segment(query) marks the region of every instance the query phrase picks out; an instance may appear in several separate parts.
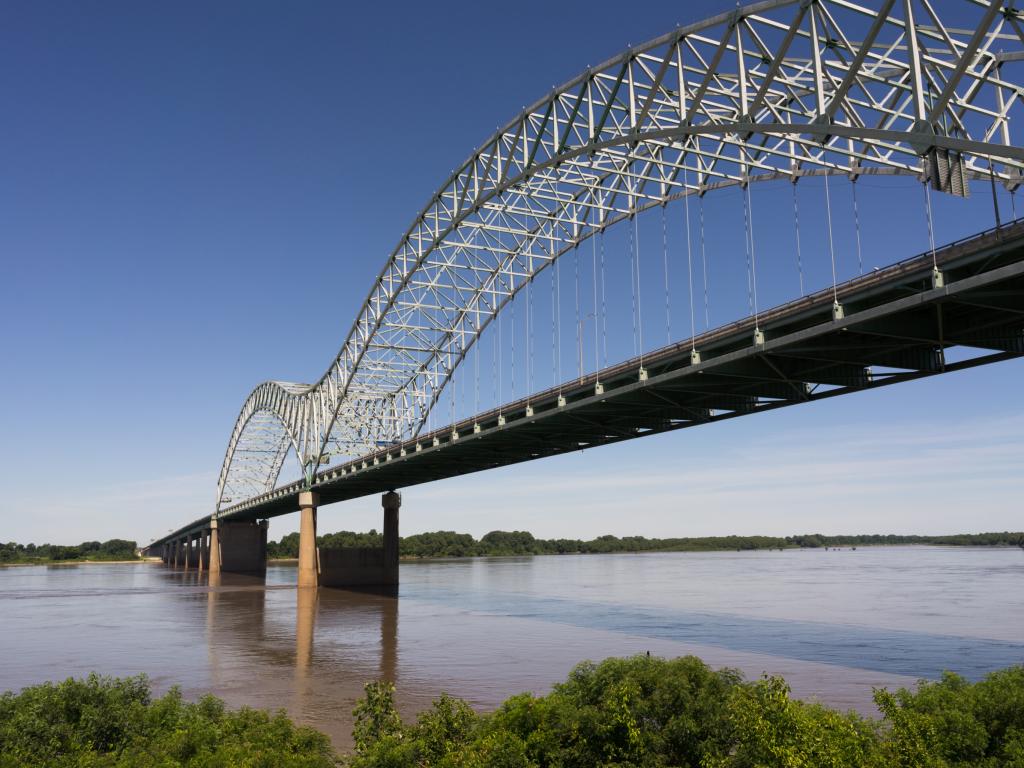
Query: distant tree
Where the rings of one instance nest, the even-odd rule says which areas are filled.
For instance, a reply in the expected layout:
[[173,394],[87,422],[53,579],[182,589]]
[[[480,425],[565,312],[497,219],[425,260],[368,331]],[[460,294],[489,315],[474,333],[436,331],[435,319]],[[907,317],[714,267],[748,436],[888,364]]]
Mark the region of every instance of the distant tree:
[[317,537],[318,546],[328,549],[345,548],[374,548],[383,546],[383,536],[374,530],[367,533],[359,533],[348,531],[342,531]]
[[52,546],[50,549],[49,559],[56,561],[63,561],[74,560],[80,558],[82,553],[78,547],[72,546]]
[[299,545],[299,533],[292,533],[285,536],[278,542],[268,542],[268,558],[275,559],[293,559],[298,557]]
[[482,554],[493,555],[521,555],[534,554],[538,549],[537,541],[531,533],[524,531],[491,531],[483,536],[480,541]]
[[[491,531],[478,541],[471,536],[450,531],[423,532],[399,539],[400,556],[414,558],[527,555],[581,553],[595,554],[604,553],[661,551],[696,552],[729,550],[740,551],[796,547],[811,548],[839,546],[917,544],[1012,546],[1024,546],[1024,533],[1011,532],[933,536],[878,534],[827,536],[820,534],[805,534],[785,537],[751,536],[652,538],[641,536],[618,537],[608,534],[589,540],[571,539],[537,539],[527,531]],[[325,547],[382,547],[382,537],[375,529],[367,533],[343,531],[318,537],[318,545]],[[293,532],[277,542],[268,542],[268,557],[273,558],[294,558],[298,556],[299,535]],[[47,550],[39,553],[40,558],[50,557]],[[14,555],[0,553],[0,559]]]
[[129,559],[134,558],[137,550],[137,544],[135,541],[118,539],[112,539],[102,543],[99,547],[99,553],[103,556],[110,559]]

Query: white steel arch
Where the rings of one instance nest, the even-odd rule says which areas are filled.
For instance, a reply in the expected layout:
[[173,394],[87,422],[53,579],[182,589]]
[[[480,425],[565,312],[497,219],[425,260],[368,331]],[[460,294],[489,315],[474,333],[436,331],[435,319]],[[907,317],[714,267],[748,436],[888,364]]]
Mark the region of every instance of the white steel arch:
[[1024,110],[1024,12],[1011,0],[767,0],[676,30],[585,71],[530,107],[488,139],[444,183],[406,231],[375,282],[342,347],[325,374],[313,385],[265,381],[250,393],[234,426],[218,482],[217,509],[273,488],[289,448],[294,448],[308,478],[325,456],[354,456],[417,433],[448,379],[480,333],[527,280],[588,237],[643,209],[724,186],[822,173],[920,175],[946,191],[963,194],[971,178],[993,179],[1015,190],[1024,175],[1024,135],[1011,118]]

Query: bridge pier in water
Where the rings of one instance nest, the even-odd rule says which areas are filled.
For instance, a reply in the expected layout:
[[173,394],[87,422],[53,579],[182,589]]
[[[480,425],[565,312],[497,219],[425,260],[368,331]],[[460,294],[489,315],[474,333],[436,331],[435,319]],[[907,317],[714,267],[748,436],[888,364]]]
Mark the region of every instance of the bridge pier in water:
[[266,572],[268,523],[265,519],[260,521],[215,521],[211,522],[208,562],[208,569],[211,575],[225,572],[229,573],[262,575]]
[[320,567],[318,550],[316,544],[316,530],[317,508],[319,501],[319,495],[311,491],[304,491],[299,493],[300,519],[300,534],[297,585],[301,588],[318,586]]
[[218,521],[214,519],[210,522],[209,537],[209,552],[208,569],[211,576],[219,576],[221,572],[221,561],[219,537]]
[[382,496],[383,516],[383,547],[361,547],[321,549],[316,546],[316,526],[318,495],[314,492],[306,491],[299,494],[300,512],[300,527],[298,587],[305,588],[321,586],[338,588],[359,587],[393,587],[398,585],[399,542],[398,542],[400,495],[392,490]]
[[186,569],[194,569],[196,566],[196,558],[195,537],[193,534],[189,534],[184,540],[184,549],[185,553],[184,564]]
[[208,549],[207,540],[208,532],[205,528],[197,536],[197,567],[200,572],[206,571],[209,567],[208,558]]

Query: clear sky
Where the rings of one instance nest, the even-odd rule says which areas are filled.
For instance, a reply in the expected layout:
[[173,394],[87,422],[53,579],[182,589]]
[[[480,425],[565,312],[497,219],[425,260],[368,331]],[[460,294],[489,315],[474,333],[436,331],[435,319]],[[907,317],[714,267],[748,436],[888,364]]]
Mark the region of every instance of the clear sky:
[[[447,174],[495,129],[552,87],[633,44],[732,6],[719,0],[644,3],[641,13],[617,3],[520,2],[514,8],[484,3],[274,3],[245,1],[209,3],[68,2],[5,3],[0,13],[0,372],[0,540],[71,542],[119,536],[144,541],[212,509],[217,474],[237,411],[253,386],[266,379],[315,380],[329,364],[375,276],[403,231]],[[1020,529],[1024,412],[1019,395],[1024,363],[1018,361],[406,490],[402,531],[528,529],[541,536],[767,534],[807,532],[945,532]],[[919,186],[909,179],[861,181],[864,258],[868,268],[922,251],[927,240]],[[739,196],[729,191],[707,201],[713,320],[728,321],[746,312]],[[763,307],[794,296],[792,195],[786,183],[754,190]],[[660,344],[665,332],[659,219],[641,222],[646,334]],[[807,279],[814,288],[826,281],[820,183],[807,181],[799,188]],[[967,201],[936,199],[939,242],[992,225],[991,199],[983,186]],[[668,208],[673,337],[688,335],[682,207]],[[321,530],[380,527],[378,497],[325,507]],[[627,356],[631,342],[628,292],[610,312],[611,361]],[[841,273],[857,273],[849,214],[837,226]],[[551,383],[550,330],[534,344],[536,387]],[[609,271],[629,274],[625,239],[609,234]],[[833,181],[836,206],[850,206],[849,182]],[[295,528],[296,520],[273,520],[274,538]],[[574,340],[567,341],[563,373],[571,377]]]

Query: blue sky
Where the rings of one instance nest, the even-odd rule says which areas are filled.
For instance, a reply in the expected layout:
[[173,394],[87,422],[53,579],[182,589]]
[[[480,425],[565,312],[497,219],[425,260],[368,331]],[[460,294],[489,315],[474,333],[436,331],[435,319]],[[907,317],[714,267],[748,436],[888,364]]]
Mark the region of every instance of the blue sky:
[[[633,44],[727,8],[722,2],[645,2],[643,13],[625,12],[620,4],[556,4],[529,0],[509,9],[485,4],[183,3],[8,3],[0,13],[0,99],[5,108],[0,155],[0,339],[3,352],[0,540],[70,541],[121,536],[145,540],[210,510],[225,445],[239,407],[253,386],[268,378],[303,381],[317,378],[336,352],[377,271],[411,220],[447,174],[494,130],[554,85]],[[1024,411],[1018,395],[1024,363],[1013,362],[406,491],[402,530],[528,528],[538,535],[787,533],[796,532],[941,532],[1019,528]],[[860,187],[865,262],[886,263],[924,249],[927,239],[918,184],[877,179]],[[707,202],[713,321],[734,320],[746,305],[739,196],[729,191]],[[760,185],[753,194],[764,307],[794,296],[792,199],[788,186]],[[640,223],[646,336],[660,342],[665,333],[659,221],[656,214]],[[827,280],[823,230],[812,223],[821,204],[820,181],[800,183],[801,225],[808,283],[817,288]],[[939,242],[992,225],[991,201],[981,187],[968,202],[936,199]],[[689,331],[681,205],[668,209],[672,326],[677,339]],[[379,527],[378,498],[327,507],[321,517],[324,530]],[[627,295],[612,310],[610,358],[627,356],[632,343]],[[841,273],[857,272],[848,214],[836,229]],[[629,270],[624,231],[608,237],[610,279]],[[551,383],[550,333],[534,343],[536,386]],[[849,184],[833,181],[834,204],[849,209]],[[271,523],[275,538],[295,526],[287,517]],[[571,375],[573,338],[567,338],[563,373]],[[568,291],[573,268],[566,262],[561,280]]]

